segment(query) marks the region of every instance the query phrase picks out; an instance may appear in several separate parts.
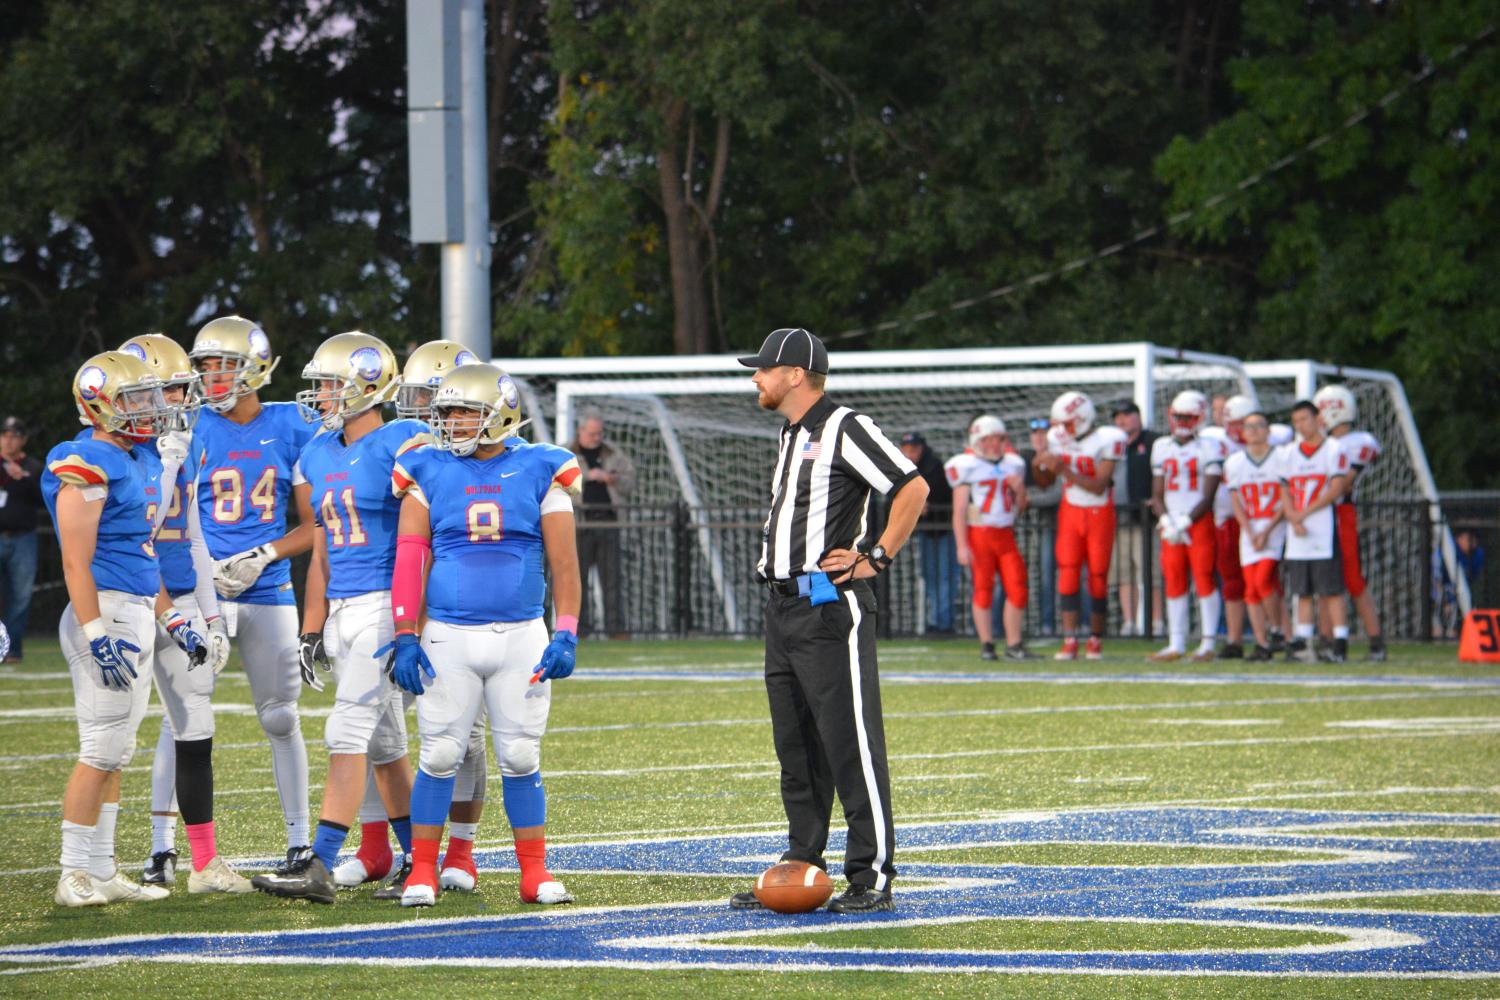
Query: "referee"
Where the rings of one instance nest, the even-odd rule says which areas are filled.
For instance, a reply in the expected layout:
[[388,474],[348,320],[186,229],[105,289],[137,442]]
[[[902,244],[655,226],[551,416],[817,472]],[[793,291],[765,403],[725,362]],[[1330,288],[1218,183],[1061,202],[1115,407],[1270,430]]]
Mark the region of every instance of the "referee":
[[[823,343],[804,329],[781,329],[769,334],[758,354],[738,359],[752,369],[761,407],[785,416],[757,573],[767,584],[765,677],[790,845],[781,860],[803,861],[824,868],[833,796],[836,790],[848,824],[844,871],[850,887],[828,905],[833,912],[858,914],[892,909],[894,832],[876,658],[875,599],[868,580],[887,568],[914,528],[928,494],[927,482],[869,418],[833,402],[823,394],[829,359]],[[871,537],[867,514],[872,490],[890,499],[888,524],[879,539]],[[731,907],[750,910],[761,905],[751,891],[732,896]]]

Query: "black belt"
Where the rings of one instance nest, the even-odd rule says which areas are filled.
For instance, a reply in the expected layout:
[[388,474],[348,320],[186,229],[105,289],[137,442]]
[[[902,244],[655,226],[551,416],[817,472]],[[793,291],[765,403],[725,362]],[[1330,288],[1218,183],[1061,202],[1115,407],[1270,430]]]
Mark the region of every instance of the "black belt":
[[[783,597],[792,597],[805,596],[798,583],[805,577],[800,576],[785,580],[779,580],[769,579],[765,580],[765,585],[772,594]],[[856,581],[852,579],[834,585],[840,590],[848,590]]]

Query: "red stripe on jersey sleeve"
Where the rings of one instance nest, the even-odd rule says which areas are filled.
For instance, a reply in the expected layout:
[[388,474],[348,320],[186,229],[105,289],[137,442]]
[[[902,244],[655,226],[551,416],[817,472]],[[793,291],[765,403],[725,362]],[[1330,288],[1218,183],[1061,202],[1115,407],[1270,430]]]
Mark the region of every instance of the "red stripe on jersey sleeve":
[[571,488],[573,484],[580,474],[580,468],[576,465],[569,465],[558,472],[554,477],[554,481],[566,489]]
[[82,463],[71,462],[66,459],[53,463],[49,470],[63,482],[78,485],[106,485],[108,480],[97,467]]

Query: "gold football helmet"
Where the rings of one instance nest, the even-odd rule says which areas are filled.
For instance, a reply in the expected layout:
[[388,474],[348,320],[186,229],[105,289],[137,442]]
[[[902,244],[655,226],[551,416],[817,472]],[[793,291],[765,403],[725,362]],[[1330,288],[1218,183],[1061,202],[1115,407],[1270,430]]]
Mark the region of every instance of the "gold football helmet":
[[330,337],[321,344],[303,370],[302,378],[313,383],[313,387],[297,392],[297,402],[307,408],[302,415],[310,422],[320,419],[323,426],[330,431],[339,431],[347,419],[390,400],[396,391],[398,366],[394,353],[382,340],[363,332],[351,331]]
[[111,350],[88,358],[73,378],[73,395],[83,424],[137,441],[143,441],[167,432],[174,417],[174,409],[167,404],[162,393],[163,382],[145,362],[128,353]]
[[[201,378],[195,370],[187,353],[178,343],[161,333],[153,333],[130,338],[118,349],[143,361],[163,381],[163,393],[167,403],[175,410],[171,431],[190,431],[196,421],[201,403]],[[181,390],[180,398],[174,390]]]
[[473,363],[454,368],[439,384],[431,402],[431,420],[438,447],[458,456],[472,455],[480,445],[498,444],[512,436],[527,422],[521,418],[519,391],[510,376],[497,366],[486,363]]
[[221,413],[233,408],[238,399],[269,384],[273,370],[279,362],[279,357],[273,357],[268,337],[256,322],[237,316],[228,316],[214,319],[201,328],[195,337],[190,356],[196,369],[203,377],[204,404]]
[[478,362],[479,358],[461,344],[447,340],[436,340],[417,347],[408,357],[397,388],[395,400],[397,417],[418,419],[427,422],[431,421],[431,398],[437,386],[447,374],[457,367]]

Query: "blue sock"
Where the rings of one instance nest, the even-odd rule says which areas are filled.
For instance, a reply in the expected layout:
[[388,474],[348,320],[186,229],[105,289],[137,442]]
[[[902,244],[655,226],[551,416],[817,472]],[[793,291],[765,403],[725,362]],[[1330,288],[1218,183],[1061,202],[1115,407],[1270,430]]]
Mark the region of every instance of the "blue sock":
[[503,802],[508,821],[513,828],[525,828],[545,825],[546,812],[544,787],[539,771],[523,776],[502,776]]
[[412,823],[410,815],[400,817],[394,817],[389,820],[390,825],[396,836],[403,853],[410,855],[411,851],[412,832],[411,831]]
[[326,820],[319,821],[312,846],[313,852],[323,863],[330,873],[335,866],[337,856],[344,844],[349,830],[348,827]]
[[441,827],[445,824],[450,807],[457,774],[442,778],[435,777],[419,768],[412,789],[409,823],[417,825],[429,825]]

